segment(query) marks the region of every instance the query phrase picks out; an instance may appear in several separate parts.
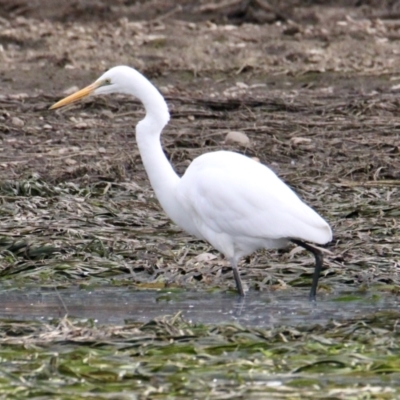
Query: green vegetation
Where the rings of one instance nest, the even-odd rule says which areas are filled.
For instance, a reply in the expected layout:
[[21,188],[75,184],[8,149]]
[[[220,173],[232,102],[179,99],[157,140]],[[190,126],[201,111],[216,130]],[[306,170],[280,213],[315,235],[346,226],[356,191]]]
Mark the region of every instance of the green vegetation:
[[0,390],[2,398],[119,399],[149,398],[153,399],[198,398],[229,399],[281,399],[392,399],[399,394],[400,365],[399,350],[400,338],[398,326],[399,312],[380,312],[362,319],[305,328],[281,327],[269,330],[224,324],[216,326],[193,325],[181,320],[179,316],[161,318],[144,324],[127,324],[120,326],[98,326],[92,322],[65,318],[50,323],[7,321],[0,321],[0,357],[2,367],[0,373]]

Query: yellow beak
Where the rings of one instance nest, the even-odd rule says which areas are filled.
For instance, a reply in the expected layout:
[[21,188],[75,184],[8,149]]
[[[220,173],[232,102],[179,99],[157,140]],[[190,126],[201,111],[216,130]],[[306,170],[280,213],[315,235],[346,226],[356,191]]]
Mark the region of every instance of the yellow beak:
[[92,84],[66,97],[59,101],[54,104],[49,108],[50,110],[59,108],[75,102],[80,100],[90,95],[94,90],[100,86],[101,86],[101,82],[96,82]]

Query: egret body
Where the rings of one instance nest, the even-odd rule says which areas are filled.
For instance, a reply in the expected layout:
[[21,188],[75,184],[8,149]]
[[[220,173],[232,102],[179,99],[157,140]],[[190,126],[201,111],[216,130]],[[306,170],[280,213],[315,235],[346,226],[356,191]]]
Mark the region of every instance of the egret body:
[[153,189],[164,211],[175,223],[189,233],[208,242],[230,260],[239,294],[245,296],[238,269],[238,263],[241,258],[261,248],[271,249],[284,247],[293,242],[312,252],[316,260],[310,296],[314,301],[322,264],[322,252],[306,242],[324,244],[332,240],[331,229],[327,222],[312,209],[299,199],[297,195],[266,166],[243,155],[227,151],[218,151],[201,155],[192,162],[182,177],[178,176],[165,155],[160,142],[160,136],[170,117],[167,104],[158,90],[141,74],[135,69],[125,66],[117,66],[106,72],[91,85],[59,101],[50,108],[54,109],[69,104],[92,94],[96,95],[116,93],[129,94],[139,99],[143,104],[146,111],[145,118],[136,125],[136,139],[143,163]]

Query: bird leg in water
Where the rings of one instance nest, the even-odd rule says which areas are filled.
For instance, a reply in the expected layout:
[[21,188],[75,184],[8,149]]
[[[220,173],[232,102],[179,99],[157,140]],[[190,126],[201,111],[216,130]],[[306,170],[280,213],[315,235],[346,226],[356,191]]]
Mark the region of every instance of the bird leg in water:
[[238,270],[237,265],[237,261],[234,259],[232,259],[230,260],[237,288],[238,291],[240,296],[244,297],[245,295],[242,284],[239,271]]
[[302,241],[295,239],[291,239],[292,242],[298,245],[311,252],[315,257],[315,266],[310,294],[310,301],[315,301],[316,299],[316,294],[318,283],[319,277],[321,272],[323,261],[323,257],[321,251],[310,245]]

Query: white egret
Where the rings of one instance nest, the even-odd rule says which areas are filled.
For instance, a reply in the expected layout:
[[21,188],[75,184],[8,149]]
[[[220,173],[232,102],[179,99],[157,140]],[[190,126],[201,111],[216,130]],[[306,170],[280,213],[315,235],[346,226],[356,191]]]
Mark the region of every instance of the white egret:
[[163,97],[153,84],[135,69],[125,66],[117,66],[107,71],[92,84],[61,100],[53,105],[50,109],[56,109],[81,99],[91,94],[96,95],[119,93],[129,94],[139,99],[143,103],[146,113],[145,118],[136,125],[136,138],[141,157],[150,182],[163,209],[172,221],[189,233],[199,238],[207,241],[230,261],[239,295],[245,295],[238,270],[238,263],[241,258],[261,248],[282,248],[292,242],[313,253],[315,257],[315,266],[310,294],[310,299],[315,300],[318,282],[323,260],[321,251],[306,242],[325,244],[332,240],[332,232],[328,223],[306,204],[300,200],[298,196],[266,166],[243,155],[228,151],[218,151],[201,155],[192,162],[182,177],[178,176],[165,155],[160,142],[160,136],[170,117],[167,105]]

